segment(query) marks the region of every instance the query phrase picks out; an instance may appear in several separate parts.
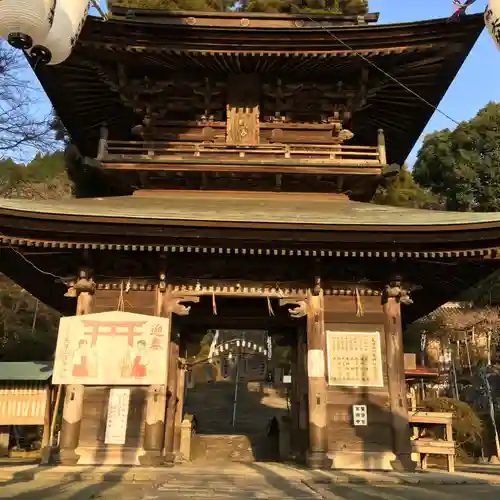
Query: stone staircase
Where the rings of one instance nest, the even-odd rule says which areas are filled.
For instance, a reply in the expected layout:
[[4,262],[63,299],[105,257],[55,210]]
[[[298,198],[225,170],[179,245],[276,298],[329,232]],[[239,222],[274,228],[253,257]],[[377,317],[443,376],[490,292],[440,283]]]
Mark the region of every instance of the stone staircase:
[[273,416],[279,419],[287,413],[287,401],[280,391],[261,382],[239,382],[235,426],[232,426],[233,407],[235,383],[221,381],[197,385],[194,389],[188,389],[184,407],[185,413],[196,415],[197,429],[192,441],[192,460],[246,462],[258,460],[274,460],[277,455],[275,442],[268,436],[267,427]]

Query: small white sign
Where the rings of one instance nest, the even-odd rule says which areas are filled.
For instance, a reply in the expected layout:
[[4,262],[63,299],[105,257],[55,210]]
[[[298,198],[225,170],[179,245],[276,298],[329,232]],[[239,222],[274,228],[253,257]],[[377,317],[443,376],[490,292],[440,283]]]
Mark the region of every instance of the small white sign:
[[292,379],[291,375],[283,375],[283,383],[286,384],[291,384],[292,380]]
[[110,444],[121,445],[125,444],[128,418],[130,395],[130,389],[115,388],[110,390],[108,406],[108,411],[105,438],[105,444]]
[[367,406],[365,405],[353,405],[353,422],[354,426],[366,426],[368,425],[367,416]]
[[325,378],[325,361],[324,354],[323,350],[319,349],[309,349],[307,355],[307,362],[308,376],[311,378]]

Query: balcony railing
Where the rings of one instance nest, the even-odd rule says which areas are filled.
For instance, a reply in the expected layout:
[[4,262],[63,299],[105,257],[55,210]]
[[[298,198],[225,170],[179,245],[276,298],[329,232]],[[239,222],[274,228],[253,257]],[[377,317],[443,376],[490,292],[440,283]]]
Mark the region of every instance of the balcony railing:
[[247,146],[211,143],[168,142],[126,141],[114,141],[110,140],[101,145],[98,158],[104,163],[146,163],[172,162],[179,163],[183,162],[196,163],[212,162],[238,164],[256,163],[263,164],[285,164],[343,166],[368,166],[377,167],[385,163],[379,147],[314,144],[295,144],[291,145],[279,144],[268,144]]

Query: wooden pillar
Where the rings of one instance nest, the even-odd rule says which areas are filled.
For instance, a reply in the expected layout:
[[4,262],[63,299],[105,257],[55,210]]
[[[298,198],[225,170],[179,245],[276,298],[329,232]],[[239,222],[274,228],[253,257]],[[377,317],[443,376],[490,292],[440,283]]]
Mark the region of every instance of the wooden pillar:
[[181,428],[183,411],[185,391],[185,381],[186,367],[183,361],[179,360],[178,370],[177,385],[177,404],[175,416],[175,423],[174,446],[174,453],[177,455],[179,452],[180,446]]
[[48,384],[45,390],[46,398],[46,405],[44,417],[43,433],[42,437],[41,448],[41,463],[46,464],[50,462],[51,436],[50,432],[51,426],[51,419],[56,417],[52,415],[52,388],[50,384]]
[[[167,385],[166,386],[166,406],[164,430],[164,464],[171,466],[175,463],[175,446],[176,414],[178,403],[178,388],[180,336],[172,320],[172,330],[169,353]],[[196,296],[174,296],[168,288],[164,301],[166,313],[172,318],[174,314],[181,316],[185,316],[189,314],[192,306],[187,306],[183,303],[198,303],[200,299]]]
[[383,129],[379,129],[378,132],[378,146],[379,160],[382,165],[386,165],[387,163],[386,149],[385,138]]
[[[165,360],[167,368],[167,377],[164,384],[149,386],[148,391],[146,405],[146,414],[143,446],[145,453],[139,458],[141,465],[151,466],[163,464],[163,452],[165,417],[165,409],[167,400],[168,366],[170,355],[170,349],[167,347],[167,356]],[[165,306],[165,297],[166,291],[165,274],[162,272],[159,277],[159,282],[157,286],[156,293],[155,315],[160,317],[164,316],[168,318],[168,328],[164,335],[163,340],[167,346],[170,346],[172,326],[172,315]]]
[[308,392],[307,369],[307,353],[306,332],[306,328],[299,328],[297,340],[297,375],[298,379],[297,384],[298,396],[298,436],[300,459],[305,462],[306,455],[308,448],[309,439],[308,432]]
[[10,430],[11,426],[7,425],[3,426],[0,426],[0,457],[8,457],[9,455]]
[[307,328],[306,332],[307,346],[307,370],[305,376],[307,387],[308,425],[308,448],[306,459],[308,466],[312,468],[322,468],[327,466],[327,420],[326,416],[327,404],[327,396],[325,350],[326,346],[324,325],[323,302],[323,294],[321,289],[315,290],[315,294],[310,294],[306,301],[285,299],[280,301],[281,305],[296,304],[289,311],[291,316],[295,318],[307,317]]
[[165,428],[165,463],[172,466],[175,461],[175,451],[174,447],[176,420],[176,413],[178,402],[178,379],[179,347],[178,336],[176,335],[172,340],[170,344],[170,356],[168,372],[167,399],[167,404]]
[[309,448],[307,458],[307,464],[312,468],[322,468],[326,466],[327,452],[327,420],[326,416],[327,402],[327,394],[325,364],[325,337],[323,307],[323,297],[322,292],[318,295],[310,295],[308,301],[307,328],[307,362],[309,417]]
[[411,446],[404,370],[404,355],[401,316],[401,303],[411,303],[409,296],[401,287],[399,280],[395,280],[385,287],[382,296],[382,304],[384,315],[386,347],[386,359],[393,437],[393,448],[396,458],[391,464],[395,470],[402,471],[414,470],[417,464],[411,460]]
[[[78,463],[79,457],[76,453],[79,441],[83,406],[84,390],[84,385],[72,384],[66,387],[61,429],[60,442],[60,460],[61,464],[70,465],[74,465]],[[81,315],[90,314],[92,309],[93,297],[96,287],[95,283],[85,270],[81,270],[77,282],[72,288],[77,297],[77,306],[76,314]]]
[[165,385],[153,385],[148,388],[146,407],[146,416],[143,446],[145,452],[140,458],[141,465],[150,465],[148,466],[160,465],[163,461],[162,453],[165,410],[166,394],[166,389]]
[[291,371],[292,381],[290,393],[291,421],[291,440],[292,450],[296,453],[300,450],[299,427],[300,396],[299,379],[299,373],[298,369],[299,363],[299,359],[298,340],[291,346]]

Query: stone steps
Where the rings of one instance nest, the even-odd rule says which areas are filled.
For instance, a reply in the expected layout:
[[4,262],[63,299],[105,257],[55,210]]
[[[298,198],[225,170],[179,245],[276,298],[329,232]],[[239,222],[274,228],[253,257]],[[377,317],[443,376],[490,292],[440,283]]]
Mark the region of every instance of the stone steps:
[[252,443],[248,436],[242,435],[203,435],[199,434],[192,437],[192,459],[198,461],[203,461],[212,462],[216,461],[227,462],[252,462],[256,459]]
[[238,387],[238,394],[235,426],[232,425],[233,407],[235,384],[230,382],[216,382],[200,385],[187,391],[184,413],[195,414],[197,422],[197,429],[192,441],[192,459],[197,461],[240,462],[252,462],[258,460],[275,460],[277,455],[277,444],[267,435],[268,424],[274,415],[277,419],[286,413],[286,398],[281,395],[279,391],[260,382],[241,382]]
[[226,382],[217,382],[200,385],[187,391],[184,409],[185,413],[194,414],[198,420],[198,433],[209,434],[230,434],[238,430],[238,433],[265,432],[269,421],[274,416],[279,417],[286,414],[287,410],[286,398],[281,395],[278,390],[267,386],[260,382],[239,383],[236,413],[236,428],[232,427],[233,406],[235,389],[234,383]]

